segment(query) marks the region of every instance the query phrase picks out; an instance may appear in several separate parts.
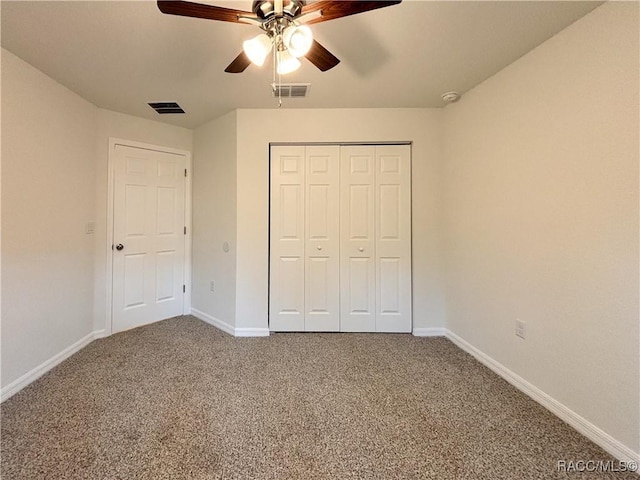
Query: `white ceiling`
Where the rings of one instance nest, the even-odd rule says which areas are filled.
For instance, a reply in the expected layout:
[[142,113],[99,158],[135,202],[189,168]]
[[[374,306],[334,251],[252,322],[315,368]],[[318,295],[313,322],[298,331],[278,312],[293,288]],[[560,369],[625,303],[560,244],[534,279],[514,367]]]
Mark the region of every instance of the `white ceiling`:
[[[242,41],[260,32],[253,26],[160,14],[155,1],[5,1],[1,3],[1,32],[2,46],[99,107],[186,127],[193,128],[236,108],[277,108],[277,102],[271,95],[272,68],[270,62],[260,69],[251,65],[243,74],[228,74],[223,71],[240,51]],[[402,4],[311,26],[315,37],[342,61],[336,68],[322,73],[306,60],[299,71],[285,77],[283,81],[312,83],[308,98],[284,100],[284,108],[411,107],[439,107],[443,105],[441,94],[452,89],[463,93],[498,71],[602,3],[587,1],[471,1],[406,1]],[[176,101],[187,111],[186,115],[157,115],[146,103],[154,101]],[[251,0],[201,2],[250,11]]]

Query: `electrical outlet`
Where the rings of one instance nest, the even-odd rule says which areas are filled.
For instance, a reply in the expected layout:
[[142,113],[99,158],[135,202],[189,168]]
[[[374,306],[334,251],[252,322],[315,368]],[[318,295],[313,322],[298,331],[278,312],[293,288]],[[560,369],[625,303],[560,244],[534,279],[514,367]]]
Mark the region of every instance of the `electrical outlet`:
[[523,339],[527,338],[526,337],[526,322],[523,321],[519,319],[516,319],[515,334],[519,337]]
[[214,281],[210,281],[210,291],[213,292],[215,291],[215,286]]

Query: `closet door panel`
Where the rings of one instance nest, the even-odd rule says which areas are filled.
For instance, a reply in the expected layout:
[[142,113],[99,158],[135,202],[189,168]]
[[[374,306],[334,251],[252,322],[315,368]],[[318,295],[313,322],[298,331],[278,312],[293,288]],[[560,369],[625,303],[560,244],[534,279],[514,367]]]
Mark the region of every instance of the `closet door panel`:
[[340,188],[341,192],[340,225],[340,279],[341,283],[340,296],[340,330],[354,332],[375,332],[375,229],[375,148],[367,146],[342,146],[341,151],[341,167]]
[[305,198],[305,148],[296,146],[279,146],[271,148],[271,186],[270,259],[270,284],[269,307],[270,329],[274,331],[303,331],[305,312],[305,255],[304,232]]
[[306,146],[306,182],[305,227],[306,276],[303,284],[305,289],[305,331],[338,331],[340,324],[340,305],[339,250],[340,246],[339,229],[339,213],[340,209],[339,192],[340,173],[339,168],[339,146]]
[[410,147],[406,145],[376,146],[376,259],[376,332],[410,332],[412,327],[411,310],[411,209],[410,178]]

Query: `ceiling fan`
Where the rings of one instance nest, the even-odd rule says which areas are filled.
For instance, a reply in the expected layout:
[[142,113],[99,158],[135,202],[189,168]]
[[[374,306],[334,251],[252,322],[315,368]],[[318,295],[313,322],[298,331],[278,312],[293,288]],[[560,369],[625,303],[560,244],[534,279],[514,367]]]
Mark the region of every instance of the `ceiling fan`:
[[252,63],[261,66],[273,49],[278,74],[290,73],[300,67],[299,58],[304,57],[322,71],[326,71],[336,66],[341,61],[314,39],[311,31],[308,25],[398,4],[401,0],[382,1],[338,0],[333,1],[323,0],[308,3],[304,0],[257,0],[253,2],[253,12],[239,10],[179,0],[158,0],[157,4],[161,12],[167,14],[254,25],[259,27],[264,32],[243,43],[243,50],[224,70],[229,73],[241,73]]

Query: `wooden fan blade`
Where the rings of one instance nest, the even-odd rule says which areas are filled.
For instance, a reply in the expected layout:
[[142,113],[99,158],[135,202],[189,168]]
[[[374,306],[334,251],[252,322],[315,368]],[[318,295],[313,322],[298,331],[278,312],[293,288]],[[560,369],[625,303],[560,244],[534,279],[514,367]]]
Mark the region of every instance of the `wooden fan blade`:
[[250,17],[256,16],[251,12],[231,9],[179,0],[158,0],[157,5],[161,12],[167,14],[214,20],[240,23],[239,16]]
[[310,24],[322,22],[338,18],[394,5],[401,3],[402,0],[381,1],[339,0],[335,1],[327,0],[322,0],[305,5],[302,9],[301,15],[320,10],[322,11],[322,17],[311,19],[305,24]]
[[227,67],[224,72],[231,73],[240,73],[244,71],[251,63],[250,59],[246,55],[243,50]]
[[314,40],[309,52],[304,56],[319,69],[324,72],[336,66],[341,61],[318,42]]

